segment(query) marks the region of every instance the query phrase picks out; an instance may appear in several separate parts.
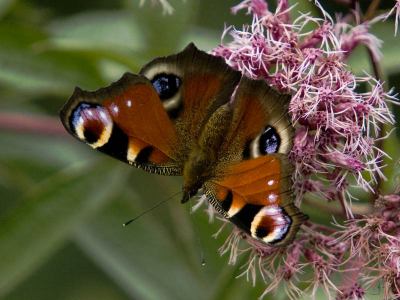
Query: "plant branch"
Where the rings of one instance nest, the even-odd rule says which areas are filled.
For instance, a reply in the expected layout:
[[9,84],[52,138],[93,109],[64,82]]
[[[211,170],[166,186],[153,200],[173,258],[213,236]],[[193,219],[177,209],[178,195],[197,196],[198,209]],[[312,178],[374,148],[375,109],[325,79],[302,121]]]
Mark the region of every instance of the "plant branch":
[[27,115],[18,113],[0,112],[0,130],[6,130],[24,133],[29,133],[46,135],[67,136],[68,134],[66,130],[63,127],[60,120],[54,117],[44,116]]
[[[383,83],[382,76],[382,72],[381,67],[379,62],[375,60],[374,56],[371,50],[367,48],[369,55],[375,78],[380,82]],[[382,0],[373,0],[369,6],[365,15],[363,19],[363,22],[370,20],[373,18],[379,5]],[[383,132],[386,124],[381,124],[382,130],[377,133],[376,140],[377,138],[376,147],[382,150],[384,147],[384,139],[381,139],[381,132]],[[382,191],[382,186],[383,182],[379,175],[377,177],[377,182],[375,187],[375,191]],[[379,193],[370,193],[370,203],[374,203],[377,198]],[[381,166],[383,162],[379,162],[377,166]]]
[[364,17],[365,20],[369,20],[373,18],[378,7],[381,1],[382,0],[373,0],[369,7],[368,8],[366,13]]
[[316,229],[327,232],[332,234],[338,232],[335,229],[324,225],[318,224],[310,221],[306,221],[305,220],[304,225],[308,226],[313,229]]

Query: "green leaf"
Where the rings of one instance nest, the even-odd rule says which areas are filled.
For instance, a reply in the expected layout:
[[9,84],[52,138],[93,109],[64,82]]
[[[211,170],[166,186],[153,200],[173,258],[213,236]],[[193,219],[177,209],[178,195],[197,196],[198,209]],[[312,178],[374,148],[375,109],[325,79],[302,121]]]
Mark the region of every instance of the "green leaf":
[[28,192],[20,204],[0,218],[0,254],[2,258],[0,262],[0,295],[4,295],[31,273],[55,250],[68,238],[69,232],[81,222],[87,219],[106,203],[116,195],[125,181],[126,171],[130,168],[115,168],[113,164],[104,164],[97,160],[84,163],[78,163],[51,176]]
[[43,31],[39,29],[27,26],[24,26],[20,24],[13,24],[9,22],[0,23],[0,43],[4,46],[10,46],[15,47],[24,48],[28,47],[34,43],[41,41],[47,38],[48,34]]
[[15,0],[0,0],[0,17],[4,15],[8,10],[11,5],[15,2],[17,1]]
[[172,15],[163,15],[160,13],[161,9],[155,9],[152,5],[151,1],[145,1],[143,7],[139,7],[139,2],[136,0],[127,0],[126,3],[127,7],[137,23],[140,24],[144,39],[144,44],[148,49],[149,60],[155,56],[165,55],[182,50],[177,47],[183,36],[189,29],[190,25],[197,16],[198,11],[197,8],[199,1],[195,0],[188,1],[176,0],[168,1],[175,10]]
[[[45,92],[55,94],[68,93],[77,80],[79,80],[79,73],[73,71],[66,68],[61,68],[55,63],[45,57],[37,55],[27,51],[16,48],[6,48],[0,47],[0,83],[7,85],[15,89],[23,90],[36,93],[43,93]],[[82,78],[83,82],[86,79]]]
[[[127,227],[121,227],[122,223],[152,205],[148,201],[156,202],[164,198],[167,190],[180,190],[180,185],[176,185],[176,181],[172,178],[160,178],[149,183],[149,179],[157,176],[134,169],[131,179],[133,186],[122,193],[126,200],[113,202],[110,206],[104,208],[100,214],[84,227],[77,229],[74,237],[76,242],[90,258],[94,260],[121,288],[133,298],[160,299],[164,297],[174,299],[183,298],[179,295],[195,295],[193,299],[202,299],[203,294],[200,282],[203,277],[201,272],[194,272],[201,269],[199,250],[193,236],[189,237],[183,232],[176,229],[171,213],[175,214],[175,220],[183,228],[187,228],[193,235],[190,218],[187,211],[187,206],[179,205],[176,201],[179,197],[175,198],[170,210],[163,206],[151,212]],[[165,280],[166,277],[179,279],[180,290],[178,291]],[[168,184],[163,190],[164,184]]]
[[50,32],[53,38],[72,42],[71,45],[76,44],[83,44],[90,45],[93,50],[106,49],[119,52],[122,49],[132,51],[138,51],[144,48],[142,29],[137,24],[131,14],[121,11],[114,11],[110,12],[104,11],[98,11],[96,12],[87,12],[71,16],[67,18],[51,22],[48,26]]

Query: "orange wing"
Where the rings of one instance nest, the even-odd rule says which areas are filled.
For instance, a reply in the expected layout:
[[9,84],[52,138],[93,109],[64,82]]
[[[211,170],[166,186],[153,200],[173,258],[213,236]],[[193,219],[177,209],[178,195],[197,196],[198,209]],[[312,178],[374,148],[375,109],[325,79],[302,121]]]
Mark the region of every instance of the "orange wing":
[[216,209],[233,223],[254,238],[273,246],[284,246],[292,242],[300,226],[308,217],[299,211],[293,204],[292,185],[291,179],[293,167],[288,161],[285,155],[280,154],[264,155],[248,161],[243,161],[228,168],[226,176],[220,181],[209,181],[204,184],[205,194]]
[[143,76],[126,73],[121,79],[106,88],[102,88],[94,92],[83,91],[77,87],[73,94],[61,111],[61,119],[66,129],[74,136],[95,149],[127,163],[154,173],[170,175],[180,175],[182,167],[178,160],[178,151],[176,147],[178,138],[175,128],[163,106],[157,93],[148,79]]

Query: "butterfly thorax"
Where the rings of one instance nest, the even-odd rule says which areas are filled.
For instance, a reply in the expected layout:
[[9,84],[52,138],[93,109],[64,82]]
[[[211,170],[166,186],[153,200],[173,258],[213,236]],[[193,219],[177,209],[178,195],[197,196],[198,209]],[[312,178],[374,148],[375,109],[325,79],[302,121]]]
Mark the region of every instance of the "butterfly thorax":
[[[204,127],[198,139],[197,145],[191,149],[190,153],[184,165],[183,173],[184,179],[183,194],[182,203],[186,202],[191,196],[195,195],[205,182],[214,178],[220,173],[223,166],[218,162],[220,158],[221,154],[220,150],[224,142],[230,127],[232,117],[232,113],[229,103],[221,107],[213,114]],[[214,167],[218,165],[218,168]]]

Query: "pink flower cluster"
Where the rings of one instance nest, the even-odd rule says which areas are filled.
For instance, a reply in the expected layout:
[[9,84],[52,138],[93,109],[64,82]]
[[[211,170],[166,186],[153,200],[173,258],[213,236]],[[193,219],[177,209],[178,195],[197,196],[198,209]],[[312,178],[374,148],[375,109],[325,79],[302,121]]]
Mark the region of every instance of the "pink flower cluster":
[[[372,21],[352,26],[340,21],[335,24],[328,14],[322,10],[325,19],[312,18],[309,14],[302,15],[291,23],[290,10],[294,7],[289,7],[287,1],[279,1],[275,13],[269,12],[267,3],[262,0],[246,0],[233,8],[233,12],[246,7],[253,15],[253,23],[240,31],[229,27],[225,33],[229,31],[234,40],[226,46],[221,45],[212,53],[224,57],[229,64],[249,77],[266,79],[269,84],[276,87],[280,92],[293,94],[289,109],[294,124],[298,124],[295,137],[295,145],[290,155],[290,159],[296,166],[296,176],[298,184],[302,179],[307,178],[307,184],[297,186],[300,194],[309,191],[314,191],[318,183],[313,183],[314,179],[309,179],[313,174],[318,176],[318,181],[322,179],[332,186],[331,190],[345,192],[348,186],[347,179],[349,173],[355,176],[357,185],[370,190],[377,180],[376,176],[384,177],[379,165],[380,157],[385,153],[375,150],[375,137],[380,135],[379,123],[395,123],[392,115],[386,103],[398,100],[390,93],[383,90],[382,83],[369,76],[358,78],[351,72],[345,61],[358,44],[364,44],[371,52],[375,60],[379,60],[381,42],[368,31]],[[360,83],[366,83],[371,87],[368,93],[360,93],[356,89]],[[316,28],[311,32],[303,33],[303,28],[310,22],[314,23]],[[362,175],[363,170],[371,173],[370,180]]]
[[[369,50],[372,62],[377,64],[382,57],[380,50],[381,41],[368,31],[371,26],[396,11],[396,30],[400,6],[398,1],[391,12],[360,23],[359,13],[353,12],[343,18],[339,16],[335,22],[316,0],[315,4],[322,12],[322,18],[311,17],[310,13],[302,14],[293,21],[288,0],[279,0],[275,12],[270,11],[267,3],[263,0],[246,0],[231,9],[233,14],[242,9],[253,15],[252,24],[239,30],[229,26],[224,32],[223,39],[228,32],[233,37],[232,41],[213,50],[213,54],[224,57],[228,64],[252,78],[262,78],[281,92],[293,95],[288,109],[296,129],[293,148],[289,155],[291,162],[296,166],[294,186],[298,205],[311,194],[327,201],[339,200],[348,221],[333,228],[313,223],[311,218],[293,245],[283,249],[270,248],[246,237],[241,231],[235,228],[221,250],[221,254],[230,252],[230,263],[234,263],[239,255],[249,253],[249,259],[243,274],[255,284],[256,273],[269,285],[262,296],[283,285],[291,300],[307,292],[314,298],[318,288],[322,288],[329,299],[364,299],[367,289],[382,287],[384,299],[400,296],[400,199],[398,195],[377,196],[375,212],[355,218],[350,204],[353,197],[348,190],[350,185],[360,187],[373,195],[379,181],[386,178],[382,172],[381,157],[387,154],[377,146],[377,141],[389,135],[381,130],[382,124],[394,124],[394,119],[388,105],[398,101],[392,90],[386,92],[380,79],[366,73],[361,77],[357,77],[345,62],[358,45],[364,45]],[[297,287],[296,281],[308,282],[308,288],[302,290]],[[304,28],[311,24],[315,28],[307,33]],[[246,240],[247,247],[241,248],[242,240]],[[314,271],[314,277],[302,276]]]

